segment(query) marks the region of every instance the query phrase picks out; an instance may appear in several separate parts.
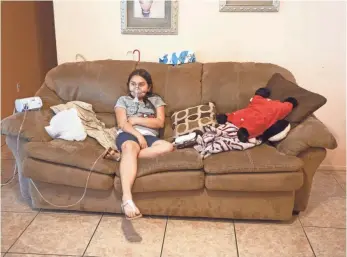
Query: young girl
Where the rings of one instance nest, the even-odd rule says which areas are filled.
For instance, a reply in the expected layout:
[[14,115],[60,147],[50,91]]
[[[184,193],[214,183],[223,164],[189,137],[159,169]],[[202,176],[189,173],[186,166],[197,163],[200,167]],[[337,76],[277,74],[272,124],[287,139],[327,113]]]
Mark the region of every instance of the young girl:
[[[172,151],[174,147],[169,142],[159,139],[159,129],[164,127],[165,115],[164,106],[166,105],[163,101],[160,96],[152,93],[153,89],[153,83],[150,75],[145,69],[137,69],[130,74],[127,83],[129,91],[129,95],[120,97],[117,102],[115,107],[115,111],[117,122],[119,129],[116,141],[116,145],[119,151],[121,151],[120,172],[123,195],[122,200],[122,207],[127,219],[133,219],[143,216],[132,200],[132,196],[131,189],[136,177],[137,169],[137,158],[152,158],[164,153]],[[111,158],[118,154],[114,152],[109,154]]]

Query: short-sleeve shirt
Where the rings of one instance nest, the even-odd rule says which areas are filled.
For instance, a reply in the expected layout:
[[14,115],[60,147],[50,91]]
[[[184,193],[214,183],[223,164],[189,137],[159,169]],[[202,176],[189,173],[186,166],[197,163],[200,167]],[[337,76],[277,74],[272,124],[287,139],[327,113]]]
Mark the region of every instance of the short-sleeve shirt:
[[[147,98],[150,102],[146,102],[141,101],[136,103],[131,96],[123,96],[118,99],[115,107],[125,108],[126,112],[127,118],[132,117],[155,117],[155,109],[161,106],[165,106],[166,104],[159,95],[154,95]],[[159,136],[159,130],[137,125],[133,127],[143,135]],[[119,130],[118,133],[122,133],[122,130]]]

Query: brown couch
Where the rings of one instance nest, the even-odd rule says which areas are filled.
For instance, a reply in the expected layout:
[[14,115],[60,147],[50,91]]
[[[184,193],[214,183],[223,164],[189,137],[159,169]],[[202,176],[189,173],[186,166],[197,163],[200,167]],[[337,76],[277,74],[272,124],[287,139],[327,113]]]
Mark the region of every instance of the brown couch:
[[[6,141],[15,156],[19,169],[19,176],[22,195],[31,203],[33,208],[61,209],[45,203],[30,181],[32,179],[44,197],[57,205],[66,205],[76,202],[83,193],[89,170],[95,160],[104,150],[94,139],[88,138],[82,142],[71,142],[60,140],[52,140],[45,131],[44,126],[48,125],[53,113],[48,107],[73,100],[78,100],[91,103],[99,118],[109,127],[115,126],[114,105],[117,98],[127,93],[126,80],[132,70],[139,67],[147,69],[153,76],[155,92],[162,96],[168,105],[166,111],[166,125],[161,137],[168,139],[173,135],[170,123],[170,115],[175,111],[210,101],[215,102],[218,112],[228,112],[245,107],[257,88],[264,86],[274,73],[280,73],[287,79],[295,83],[294,77],[288,70],[272,64],[227,62],[221,63],[193,63],[176,67],[155,63],[139,63],[128,61],[103,60],[99,61],[62,64],[50,71],[36,95],[41,97],[44,103],[43,110],[28,112],[20,136],[19,153],[16,152],[16,140],[24,113],[18,113],[2,121],[2,134],[7,135]],[[337,145],[335,139],[325,126],[315,116],[310,116],[300,124],[295,124],[288,137],[274,147],[266,144],[244,151],[239,151],[217,154],[202,160],[196,151],[192,149],[178,150],[151,160],[139,159],[139,169],[133,189],[135,202],[143,214],[152,215],[189,216],[222,218],[287,220],[291,218],[293,211],[302,211],[307,207],[313,176],[326,155],[326,149],[334,149]],[[121,187],[119,175],[119,163],[101,159],[96,165],[89,182],[86,196],[79,204],[67,209],[84,211],[121,213]]]

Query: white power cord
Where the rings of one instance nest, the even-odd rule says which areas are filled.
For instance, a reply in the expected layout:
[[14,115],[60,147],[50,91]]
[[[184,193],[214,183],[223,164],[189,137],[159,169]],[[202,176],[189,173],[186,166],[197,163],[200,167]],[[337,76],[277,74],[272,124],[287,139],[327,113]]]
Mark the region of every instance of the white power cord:
[[87,186],[91,175],[92,173],[92,171],[98,160],[102,157],[104,153],[102,153],[94,162],[89,172],[84,189],[84,192],[80,199],[75,203],[74,204],[66,205],[57,205],[52,203],[45,198],[39,190],[31,178],[30,180],[31,182],[34,187],[37,191],[38,193],[45,202],[55,207],[60,208],[68,208],[76,205],[81,202],[84,198],[86,194],[87,190]]
[[[84,192],[81,197],[76,203],[68,205],[56,205],[47,200],[42,194],[39,190],[31,178],[30,180],[31,182],[34,187],[37,191],[41,198],[47,203],[55,207],[60,208],[68,208],[76,205],[80,203],[84,198],[86,194],[87,190],[88,183],[94,167],[99,160],[104,154],[103,152],[94,162],[89,172],[84,189]],[[27,109],[24,110],[24,115],[23,120],[19,129],[17,139],[17,147],[16,151],[18,157],[19,153],[20,131],[21,133],[26,117],[27,113]],[[1,186],[5,186],[11,183],[14,179],[18,173],[17,168],[17,164],[15,164],[14,171],[12,178],[7,182],[5,184],[1,184]],[[15,114],[15,110],[14,109],[13,114]]]
[[[23,127],[25,119],[26,119],[27,111],[24,112],[24,117],[18,132],[17,140],[16,151],[18,157],[19,154],[19,145],[20,133]],[[1,186],[5,186],[11,183],[12,183],[16,176],[18,172],[17,168],[17,164],[15,163],[13,174],[12,178],[7,182],[3,184],[1,184]],[[15,114],[15,110],[14,108],[13,114]]]

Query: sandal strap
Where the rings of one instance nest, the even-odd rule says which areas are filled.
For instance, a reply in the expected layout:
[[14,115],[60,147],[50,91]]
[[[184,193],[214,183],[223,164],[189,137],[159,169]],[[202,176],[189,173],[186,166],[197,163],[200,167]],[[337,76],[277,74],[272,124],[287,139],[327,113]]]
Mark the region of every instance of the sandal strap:
[[122,205],[123,209],[126,205],[130,205],[130,207],[134,210],[132,211],[136,211],[135,205],[133,201],[132,200],[128,200],[124,203],[122,203]]

